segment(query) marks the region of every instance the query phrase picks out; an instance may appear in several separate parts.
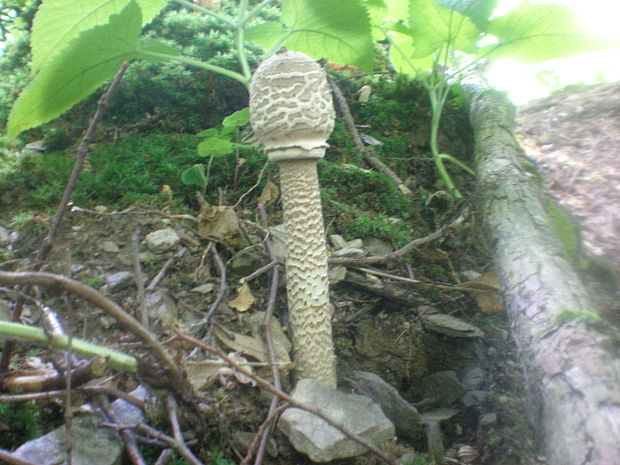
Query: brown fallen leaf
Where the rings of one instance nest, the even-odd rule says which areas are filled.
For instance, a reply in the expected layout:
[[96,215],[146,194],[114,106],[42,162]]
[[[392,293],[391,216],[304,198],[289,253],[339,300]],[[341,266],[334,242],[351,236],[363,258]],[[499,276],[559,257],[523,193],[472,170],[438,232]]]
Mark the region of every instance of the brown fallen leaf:
[[239,312],[244,312],[248,310],[256,300],[252,293],[248,283],[242,282],[240,287],[237,288],[237,295],[234,299],[229,302],[229,306],[233,308]]
[[471,288],[474,291],[469,294],[476,302],[481,311],[488,314],[496,314],[502,311],[503,307],[501,299],[499,278],[495,272],[488,272],[473,280],[459,285],[459,287]]

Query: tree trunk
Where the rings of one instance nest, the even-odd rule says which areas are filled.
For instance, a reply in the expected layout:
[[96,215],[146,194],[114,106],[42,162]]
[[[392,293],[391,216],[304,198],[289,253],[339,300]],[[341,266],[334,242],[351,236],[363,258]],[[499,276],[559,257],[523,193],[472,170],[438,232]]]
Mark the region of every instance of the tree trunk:
[[487,234],[493,247],[495,264],[502,281],[502,290],[513,336],[516,341],[526,378],[534,419],[542,431],[548,460],[551,465],[620,465],[620,358],[618,354],[618,339],[606,334],[602,324],[589,322],[587,316],[596,311],[587,290],[571,266],[545,212],[542,188],[532,180],[518,163],[523,151],[513,136],[514,110],[506,98],[494,91],[471,89],[470,115],[475,134],[475,153],[478,182],[477,205]]

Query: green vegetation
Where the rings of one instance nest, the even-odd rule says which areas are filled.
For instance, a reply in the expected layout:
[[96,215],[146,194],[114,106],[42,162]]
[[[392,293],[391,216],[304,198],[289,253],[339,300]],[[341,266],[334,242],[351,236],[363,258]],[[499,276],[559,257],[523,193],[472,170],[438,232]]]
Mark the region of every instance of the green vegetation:
[[0,448],[11,448],[16,444],[20,444],[29,440],[35,439],[45,432],[45,429],[49,423],[49,415],[44,408],[35,403],[27,402],[29,403],[0,403],[0,422],[10,426],[9,430],[4,430],[0,436]]
[[587,323],[591,323],[598,322],[600,319],[599,315],[593,312],[589,311],[571,309],[567,309],[558,314],[555,318],[555,322],[558,326],[565,323],[572,321],[582,321]]
[[569,260],[574,264],[578,264],[579,254],[579,232],[577,227],[574,222],[572,222],[568,216],[555,200],[549,199],[546,206],[546,212],[553,226],[555,234],[559,239]]

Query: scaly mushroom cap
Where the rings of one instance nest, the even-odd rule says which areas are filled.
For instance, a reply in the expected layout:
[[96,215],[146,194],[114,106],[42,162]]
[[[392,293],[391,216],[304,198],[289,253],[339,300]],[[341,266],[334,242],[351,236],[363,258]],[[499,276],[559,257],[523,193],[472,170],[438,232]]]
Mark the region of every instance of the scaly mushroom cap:
[[319,64],[303,53],[292,51],[274,55],[263,62],[255,72],[251,83],[250,102],[251,125],[257,138],[263,145],[270,161],[311,158],[322,158],[328,145],[326,141],[333,129],[335,116],[331,93],[324,71]]

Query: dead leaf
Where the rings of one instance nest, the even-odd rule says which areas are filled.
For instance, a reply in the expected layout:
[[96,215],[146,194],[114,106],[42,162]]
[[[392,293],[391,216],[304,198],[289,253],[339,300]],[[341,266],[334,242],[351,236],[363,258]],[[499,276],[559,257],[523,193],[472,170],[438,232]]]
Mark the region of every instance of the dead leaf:
[[278,198],[279,192],[278,186],[270,180],[268,180],[259,198],[258,202],[267,205],[268,203]]
[[244,245],[240,234],[239,223],[237,215],[233,207],[227,206],[212,206],[199,195],[198,200],[200,204],[200,211],[197,218],[197,230],[200,237],[213,239],[230,245],[236,247]]
[[229,302],[229,306],[233,308],[239,312],[244,312],[248,310],[256,300],[252,293],[250,288],[248,284],[242,281],[242,285],[237,289],[237,294],[236,298]]
[[488,314],[496,314],[502,311],[503,307],[501,302],[500,285],[499,279],[494,271],[482,275],[474,280],[460,284],[459,287],[471,288],[476,291],[471,292],[470,295],[476,302],[481,311]]
[[[233,332],[221,326],[216,325],[214,334],[224,345],[236,352],[252,357],[258,361],[268,363],[269,357],[266,345],[262,339],[248,336]],[[292,363],[288,352],[277,341],[273,341],[276,359],[281,370],[285,371],[292,367]]]

